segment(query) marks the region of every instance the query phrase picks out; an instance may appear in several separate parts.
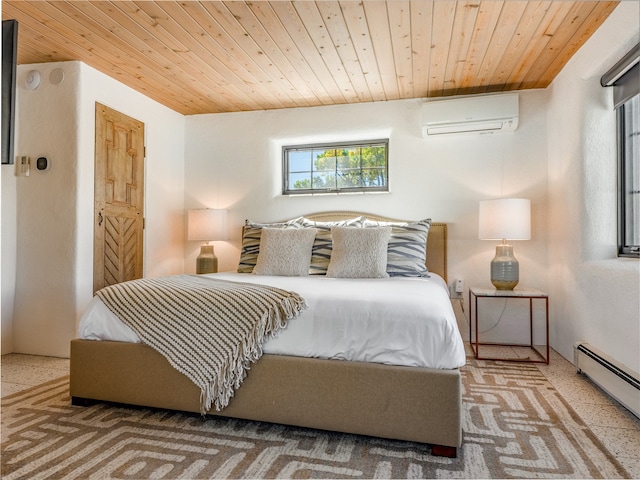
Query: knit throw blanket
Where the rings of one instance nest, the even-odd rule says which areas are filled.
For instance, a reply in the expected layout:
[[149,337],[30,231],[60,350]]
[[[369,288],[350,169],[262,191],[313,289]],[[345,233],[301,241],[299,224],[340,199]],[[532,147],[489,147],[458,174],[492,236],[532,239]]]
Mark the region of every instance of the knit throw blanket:
[[306,301],[296,293],[269,286],[227,281],[194,275],[177,275],[168,277],[134,280],[106,287],[96,293],[107,307],[137,334],[142,342],[150,346],[166,357],[172,366],[192,380],[201,390],[201,413],[205,414],[214,405],[218,412],[227,406],[236,389],[240,387],[250,365],[261,357],[263,342],[274,336],[306,307]]

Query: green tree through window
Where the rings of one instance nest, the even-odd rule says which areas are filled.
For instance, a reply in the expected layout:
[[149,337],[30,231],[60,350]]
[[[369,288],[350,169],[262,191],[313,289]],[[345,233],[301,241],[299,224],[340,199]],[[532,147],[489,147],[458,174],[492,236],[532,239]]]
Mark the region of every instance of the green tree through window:
[[310,145],[283,147],[284,174],[283,189],[284,194],[331,192],[376,191],[388,191],[388,139],[364,143]]

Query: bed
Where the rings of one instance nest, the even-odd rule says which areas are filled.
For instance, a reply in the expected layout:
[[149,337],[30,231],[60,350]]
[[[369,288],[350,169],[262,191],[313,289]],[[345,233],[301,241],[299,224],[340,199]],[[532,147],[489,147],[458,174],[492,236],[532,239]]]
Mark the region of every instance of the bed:
[[[384,344],[377,354],[373,354],[368,340],[359,341],[360,356],[344,358],[338,353],[319,357],[315,351],[291,351],[282,332],[270,343],[265,344],[264,353],[250,371],[225,408],[219,411],[210,408],[208,414],[306,427],[429,444],[433,455],[455,457],[462,440],[461,421],[461,381],[459,367],[464,361],[464,348],[453,316],[452,345],[428,359],[411,357],[400,362],[387,357]],[[74,405],[83,405],[97,400],[150,407],[195,412],[201,412],[200,391],[191,380],[171,366],[165,357],[149,346],[116,336],[98,341],[86,334],[71,341],[70,393]],[[431,278],[366,279],[370,299],[378,295],[376,289],[385,290],[384,282],[389,282],[391,288],[403,288],[406,296],[421,296],[412,292],[428,282],[434,288],[446,291],[447,267],[447,225],[440,223],[430,223],[425,261]],[[328,212],[304,217],[312,226],[351,222],[355,218],[365,219],[377,228],[381,225],[398,224],[395,220],[378,216],[349,212]],[[285,285],[297,285],[309,292],[320,290],[318,282],[329,280],[336,291],[348,291],[342,285],[361,283],[352,279],[322,279],[314,275],[295,279],[285,278]],[[214,277],[233,280],[240,276],[248,281],[268,282],[271,277],[241,273],[220,273]],[[293,333],[309,314],[305,311],[289,325]],[[300,346],[307,333],[299,333],[288,343]],[[310,311],[316,314],[318,299],[310,298]],[[447,330],[451,330],[451,312],[445,312]],[[245,249],[249,228],[243,229],[243,254]],[[450,348],[455,350],[448,361],[441,360]],[[439,308],[452,309],[448,299]],[[341,343],[334,336],[324,343]],[[430,334],[426,334],[425,341],[434,345]],[[245,258],[241,256],[240,271]],[[432,351],[431,346],[420,351]]]

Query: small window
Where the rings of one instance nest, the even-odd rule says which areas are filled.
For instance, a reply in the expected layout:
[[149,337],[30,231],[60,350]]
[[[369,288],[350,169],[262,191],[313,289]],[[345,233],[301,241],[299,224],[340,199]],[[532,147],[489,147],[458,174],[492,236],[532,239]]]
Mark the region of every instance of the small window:
[[388,139],[372,141],[347,143],[321,144],[283,147],[283,195],[326,193],[371,192],[388,191]]
[[636,95],[618,107],[619,175],[619,255],[626,256],[640,257],[640,95]]

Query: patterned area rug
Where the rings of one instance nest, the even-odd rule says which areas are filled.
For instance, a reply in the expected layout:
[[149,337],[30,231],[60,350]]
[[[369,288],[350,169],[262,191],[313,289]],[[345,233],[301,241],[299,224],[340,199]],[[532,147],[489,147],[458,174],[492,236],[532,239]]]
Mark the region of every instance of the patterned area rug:
[[177,478],[187,479],[216,478],[623,478],[630,476],[584,424],[534,365],[469,360],[463,370],[464,442],[456,459],[433,457],[427,445],[215,417],[203,418],[199,415],[99,403],[90,407],[71,407],[68,391],[68,379],[64,378],[5,398],[2,403],[1,479],[103,478],[124,479]]

